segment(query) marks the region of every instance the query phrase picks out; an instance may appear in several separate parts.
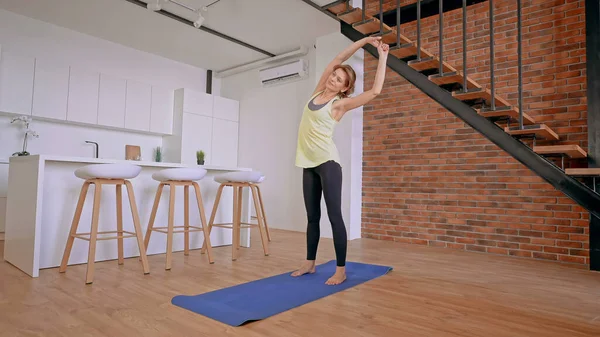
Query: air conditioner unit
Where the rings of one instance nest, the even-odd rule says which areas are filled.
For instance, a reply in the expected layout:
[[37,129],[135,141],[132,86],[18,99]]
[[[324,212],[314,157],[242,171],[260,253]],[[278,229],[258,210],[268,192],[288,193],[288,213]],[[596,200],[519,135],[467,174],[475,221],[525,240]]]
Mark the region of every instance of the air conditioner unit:
[[262,85],[266,87],[290,82],[308,77],[309,74],[308,69],[308,63],[303,59],[299,59],[295,61],[259,70],[259,74]]

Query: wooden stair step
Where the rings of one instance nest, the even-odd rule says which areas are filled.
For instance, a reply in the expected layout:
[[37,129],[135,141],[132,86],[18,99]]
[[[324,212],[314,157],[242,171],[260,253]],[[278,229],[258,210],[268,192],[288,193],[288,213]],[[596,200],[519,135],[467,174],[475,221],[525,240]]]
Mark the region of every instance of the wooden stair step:
[[[343,12],[337,15],[339,19],[351,25],[362,20],[362,12],[360,8],[351,8],[350,10],[346,11]],[[367,19],[367,17],[364,18]]]
[[[397,44],[398,37],[396,27],[391,27],[387,25],[384,22],[383,28],[384,27],[383,31],[384,30],[383,34],[382,34],[378,32],[374,34],[371,35],[373,36],[382,36],[382,41],[387,44]],[[401,34],[400,37],[400,45],[404,44],[404,45],[413,43],[412,42],[412,41],[405,36]]]
[[[491,104],[492,96],[490,90],[486,89],[482,89],[480,90],[476,90],[464,92],[452,92],[453,96],[458,99],[464,101],[481,99],[486,101],[490,106]],[[495,101],[496,107],[506,107],[511,105],[508,102],[500,98],[496,94]]]
[[[423,58],[420,60],[413,60],[408,62],[408,65],[419,72],[431,69],[438,69],[439,67],[439,58],[437,57],[433,57],[429,58]],[[452,71],[449,69],[454,69],[449,67],[445,64],[443,64],[443,71],[446,72]]]
[[364,22],[363,21],[359,21],[355,23],[353,23],[353,28],[362,33],[362,34],[369,35],[376,32],[379,32],[381,27],[380,26],[380,21],[376,18],[366,18]]
[[568,168],[564,170],[567,175],[576,176],[581,176],[579,177],[588,176],[600,176],[600,168]]
[[[480,99],[484,100],[488,106],[491,106],[492,96],[490,90],[486,89],[482,89],[480,90],[476,90],[464,92],[453,92],[454,97],[463,101],[476,100]],[[497,95],[496,94],[494,98],[495,102],[495,107],[501,108],[506,107],[510,107],[511,105],[510,103]]]
[[[519,109],[514,107],[503,108],[494,110],[493,111],[478,109],[477,112],[484,117],[488,118],[509,117],[514,120],[519,120]],[[523,124],[528,125],[535,124],[535,120],[532,117],[525,113],[523,113]]]
[[[464,77],[462,72],[458,71],[453,71],[441,76],[437,75],[430,75],[428,79],[437,85],[459,84],[464,85]],[[469,77],[467,77],[467,89],[481,89],[481,85],[480,85]]]
[[551,128],[544,124],[539,124],[541,125],[525,126],[522,130],[518,127],[507,127],[503,130],[509,134],[513,136],[524,136],[535,135],[536,138],[552,140],[559,141],[559,136]]
[[327,10],[336,15],[346,11],[346,10],[352,8],[346,3],[348,2],[343,2],[327,8]]
[[537,153],[543,155],[565,155],[571,158],[586,158],[587,154],[582,148],[577,145],[551,145],[549,146],[534,146],[533,150]]

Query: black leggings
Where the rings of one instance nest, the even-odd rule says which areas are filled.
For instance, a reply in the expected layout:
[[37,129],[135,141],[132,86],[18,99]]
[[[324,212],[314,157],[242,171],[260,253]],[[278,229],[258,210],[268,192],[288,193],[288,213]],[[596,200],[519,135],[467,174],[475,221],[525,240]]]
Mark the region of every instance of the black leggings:
[[347,246],[347,234],[341,211],[342,173],[341,165],[334,161],[329,161],[316,167],[303,169],[303,192],[308,221],[307,228],[307,260],[315,260],[320,236],[321,196],[323,193],[325,199],[328,215],[332,228],[335,252],[336,254],[337,266],[345,266]]

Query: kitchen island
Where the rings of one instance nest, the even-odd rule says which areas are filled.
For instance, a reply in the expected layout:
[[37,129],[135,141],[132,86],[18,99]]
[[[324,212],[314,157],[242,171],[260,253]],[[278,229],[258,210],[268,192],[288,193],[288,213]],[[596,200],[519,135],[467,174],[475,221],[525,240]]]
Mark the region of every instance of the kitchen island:
[[[32,277],[38,277],[40,269],[59,267],[83,181],[74,175],[75,169],[89,164],[110,163],[130,163],[142,167],[140,175],[130,180],[133,186],[142,229],[145,235],[156,191],[159,183],[150,176],[161,169],[191,166],[175,163],[148,162],[41,155],[11,157],[9,161],[9,173],[4,251],[4,259]],[[218,186],[213,177],[217,174],[229,171],[252,171],[248,168],[230,168],[206,165],[201,167],[209,172],[199,183],[208,222]],[[103,188],[98,231],[116,230],[116,200],[114,188]],[[232,190],[225,187],[214,223],[231,223],[233,212]],[[96,261],[117,260],[117,240],[98,240],[96,250]],[[90,186],[77,232],[90,232],[94,187]],[[68,265],[87,263],[88,241],[75,240]],[[211,242],[213,247],[233,244],[231,229],[214,227],[211,233]],[[154,226],[166,226],[168,218],[168,208],[169,188],[164,188]],[[149,255],[166,253],[166,235],[157,232],[152,234],[147,253]],[[123,228],[127,231],[133,231],[133,224],[126,189],[123,193]],[[176,194],[175,207],[175,225],[183,225],[183,188],[178,188]],[[190,193],[190,225],[200,227],[200,218],[194,193]],[[133,238],[124,240],[124,258],[139,256],[137,241]],[[243,196],[242,222],[250,222],[250,194],[245,188]],[[190,249],[200,249],[203,242],[203,232],[191,232],[190,237]],[[184,251],[184,234],[175,234],[173,242],[174,251]],[[249,229],[242,229],[241,245],[249,248]],[[150,265],[151,272],[165,267]],[[208,260],[204,254],[196,257]]]

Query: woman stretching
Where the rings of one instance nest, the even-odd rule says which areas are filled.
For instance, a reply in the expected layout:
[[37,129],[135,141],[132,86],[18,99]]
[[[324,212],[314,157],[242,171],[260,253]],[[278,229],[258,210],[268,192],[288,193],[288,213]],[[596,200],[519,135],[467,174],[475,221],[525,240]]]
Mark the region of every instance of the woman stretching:
[[[346,278],[345,268],[347,245],[347,234],[341,208],[342,176],[339,154],[333,140],[333,130],[346,112],[366,104],[381,93],[385,75],[389,45],[380,42],[381,37],[368,37],[354,43],[341,52],[327,67],[321,77],[309,101],[304,108],[303,114],[299,127],[296,158],[296,166],[303,168],[303,193],[308,222],[307,227],[307,259],[298,270],[292,273],[293,277],[315,272],[315,262],[320,233],[321,195],[324,195],[329,219],[332,227],[337,266],[335,273],[325,284],[334,285],[342,283]],[[368,42],[377,48],[380,57],[373,87],[355,97],[348,97],[353,92],[356,78],[354,70],[348,65],[341,65]]]

